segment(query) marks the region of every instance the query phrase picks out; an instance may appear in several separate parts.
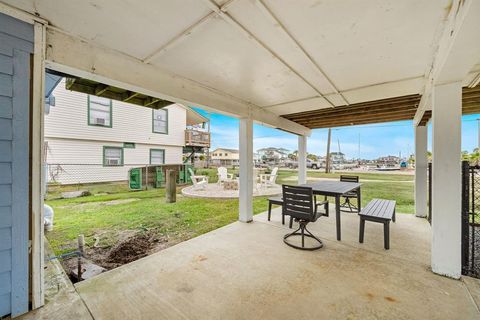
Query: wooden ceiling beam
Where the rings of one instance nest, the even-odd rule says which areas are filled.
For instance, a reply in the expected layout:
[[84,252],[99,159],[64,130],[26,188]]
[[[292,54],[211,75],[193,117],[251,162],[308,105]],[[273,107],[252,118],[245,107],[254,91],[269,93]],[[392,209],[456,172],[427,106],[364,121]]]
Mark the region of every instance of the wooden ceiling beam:
[[380,119],[380,118],[406,115],[415,114],[417,108],[412,108],[407,110],[387,111],[375,113],[359,115],[348,116],[336,117],[329,117],[313,118],[298,122],[308,126],[308,124],[313,123],[319,122],[338,121],[351,121],[367,119],[374,118]]
[[284,115],[282,117],[287,117],[292,119],[300,117],[306,117],[319,114],[333,112],[349,111],[353,111],[356,109],[379,107],[379,108],[392,106],[393,105],[398,105],[410,103],[418,103],[420,99],[420,96],[415,94],[416,95],[411,95],[393,98],[372,101],[359,103],[348,106],[340,106],[333,109],[329,108],[322,109],[302,112]]
[[96,85],[94,91],[96,96],[102,96],[107,90],[108,92],[109,86],[103,84],[100,84]]
[[144,103],[143,106],[145,107],[149,107],[159,102],[161,99],[149,97],[148,97],[144,99]]
[[291,118],[288,116],[285,117],[293,121],[307,121],[313,118],[329,118],[349,116],[361,116],[367,114],[375,114],[389,112],[393,112],[402,111],[406,112],[412,110],[416,110],[417,105],[413,103],[405,105],[399,105],[387,107],[375,108],[365,109],[367,108],[358,109],[352,112],[348,111],[334,112],[333,111],[326,113],[320,113],[313,115],[313,114],[308,117],[296,118]]
[[383,122],[384,120],[388,120],[393,119],[392,122],[396,119],[412,119],[415,113],[414,111],[411,111],[407,113],[393,114],[386,114],[378,116],[376,115],[366,115],[362,117],[343,118],[333,119],[321,119],[313,120],[309,122],[305,122],[305,126],[309,126],[318,124],[339,123],[352,123],[371,120],[376,120],[379,122]]
[[135,98],[139,95],[141,95],[137,92],[127,91],[125,97],[122,101],[125,102],[127,102],[133,99],[134,98]]
[[414,115],[410,115],[412,116],[398,117],[378,120],[379,119],[373,119],[358,121],[350,122],[322,123],[317,124],[311,129],[316,128],[330,128],[347,126],[358,125],[375,124],[373,123],[390,122],[397,121],[412,120]]

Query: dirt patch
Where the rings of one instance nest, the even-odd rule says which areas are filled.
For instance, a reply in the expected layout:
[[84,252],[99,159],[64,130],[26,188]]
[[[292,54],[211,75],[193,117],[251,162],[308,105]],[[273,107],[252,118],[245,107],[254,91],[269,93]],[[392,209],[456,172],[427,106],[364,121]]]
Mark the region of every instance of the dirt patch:
[[[108,270],[116,268],[120,266],[134,261],[171,246],[177,243],[177,241],[169,241],[167,236],[159,234],[157,230],[137,231],[127,230],[118,235],[118,241],[112,245],[106,245],[86,248],[84,255],[85,261],[89,261]],[[67,274],[71,275],[77,268],[77,259],[76,258],[63,260],[62,264]]]
[[131,237],[120,243],[111,248],[108,254],[105,258],[104,262],[108,264],[125,264],[139,259],[148,255],[148,253],[159,239],[147,233],[142,233]]
[[144,257],[150,254],[161,250],[174,244],[169,242],[168,237],[163,235],[159,235],[154,229],[149,231],[141,231],[120,240],[117,243],[110,247],[105,248],[92,248],[88,254],[90,259],[91,259],[101,266],[107,269],[112,269],[127,263],[129,263]]

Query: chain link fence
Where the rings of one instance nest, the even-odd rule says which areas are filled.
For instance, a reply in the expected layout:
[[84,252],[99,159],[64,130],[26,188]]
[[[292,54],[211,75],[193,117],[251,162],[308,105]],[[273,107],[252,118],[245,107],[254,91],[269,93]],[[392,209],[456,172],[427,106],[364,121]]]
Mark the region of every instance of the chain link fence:
[[[45,164],[46,198],[49,199],[61,197],[63,192],[78,191],[87,191],[92,194],[108,194],[131,191],[130,175],[130,170],[134,168],[142,168],[143,176],[143,181],[139,181],[140,185],[139,189],[146,189],[158,187],[155,179],[157,178],[155,173],[159,165],[140,163],[128,163],[116,166],[107,166],[101,163],[82,164],[76,163],[52,163]],[[188,183],[188,177],[182,174],[183,179],[176,182],[182,184]],[[172,165],[166,164],[161,166],[165,168],[170,167],[178,167],[178,165]],[[162,179],[165,178],[163,174]]]

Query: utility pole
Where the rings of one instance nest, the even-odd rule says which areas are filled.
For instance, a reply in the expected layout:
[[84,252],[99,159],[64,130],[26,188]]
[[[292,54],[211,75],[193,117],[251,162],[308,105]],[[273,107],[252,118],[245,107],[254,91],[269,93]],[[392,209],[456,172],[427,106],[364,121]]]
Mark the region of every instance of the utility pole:
[[331,128],[329,128],[328,131],[327,145],[326,162],[326,167],[325,172],[328,173],[330,172],[330,153],[331,135]]
[[358,155],[357,160],[359,166],[360,164],[360,133],[358,133]]
[[358,163],[360,164],[361,144],[361,137],[359,132],[358,139]]
[[478,137],[477,148],[479,148],[480,150],[480,118],[477,119],[478,129]]

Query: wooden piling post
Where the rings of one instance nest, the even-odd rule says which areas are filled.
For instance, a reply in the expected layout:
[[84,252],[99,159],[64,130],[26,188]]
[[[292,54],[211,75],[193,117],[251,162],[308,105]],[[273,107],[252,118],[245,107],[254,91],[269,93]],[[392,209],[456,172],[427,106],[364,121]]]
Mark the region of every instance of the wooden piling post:
[[82,273],[82,267],[81,260],[83,255],[84,249],[84,243],[85,245],[84,239],[84,235],[82,234],[80,234],[77,239],[78,243],[78,251],[79,253],[77,259],[77,280],[80,281],[81,281]]
[[176,171],[174,170],[170,169],[166,170],[166,202],[169,203],[175,203],[176,201]]

